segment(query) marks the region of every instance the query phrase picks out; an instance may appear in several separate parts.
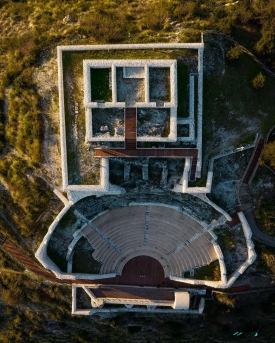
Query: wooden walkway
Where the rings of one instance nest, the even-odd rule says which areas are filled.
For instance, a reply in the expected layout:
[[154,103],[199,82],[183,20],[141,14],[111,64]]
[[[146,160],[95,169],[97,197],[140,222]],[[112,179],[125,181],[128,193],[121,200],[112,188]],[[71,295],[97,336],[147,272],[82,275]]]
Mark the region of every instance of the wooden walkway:
[[47,270],[43,268],[24,252],[19,248],[15,246],[12,242],[7,239],[6,239],[2,242],[1,247],[3,248],[17,260],[21,263],[29,270],[39,275],[43,278],[53,282],[68,283],[67,281],[63,280],[58,280],[52,272]]
[[253,210],[254,206],[253,202],[252,204],[249,188],[249,184],[250,184],[259,164],[259,158],[261,157],[262,151],[264,147],[264,141],[261,137],[257,143],[254,149],[251,157],[245,172],[240,182],[240,184],[238,188],[238,200],[241,207],[241,209],[244,213],[247,211]]
[[160,148],[142,149],[120,149],[100,148],[95,148],[95,156],[98,157],[153,157],[151,158],[158,157],[170,157],[180,158],[191,157],[195,160],[198,156],[198,149],[194,148],[186,149],[188,148],[178,149],[164,149]]
[[257,169],[264,145],[264,139],[259,138],[254,148],[252,155],[245,171],[239,185],[237,192],[238,196],[238,200],[240,205],[235,208],[235,212],[231,213],[232,221],[227,221],[226,224],[231,228],[240,223],[239,217],[238,217],[237,213],[241,211],[245,213],[248,212],[253,211],[254,206],[252,202],[251,203],[251,198],[249,190],[249,186]]
[[137,120],[136,113],[136,108],[126,108],[125,111],[125,148],[128,150],[136,149],[136,135],[137,129],[136,124]]
[[251,160],[250,159],[249,164],[244,176],[242,182],[246,184],[250,184],[252,180],[251,181],[251,176],[253,175],[255,168],[257,168],[259,160],[260,157],[264,146],[264,139],[260,138],[253,152],[253,154]]
[[192,157],[194,162],[192,164],[191,173],[195,174],[197,158],[198,158],[198,149],[190,148],[177,148],[171,149],[167,148],[156,148],[140,149],[136,147],[137,135],[137,129],[136,124],[137,120],[136,115],[136,108],[125,108],[125,148],[95,148],[95,156],[98,157],[150,157],[173,157],[177,158]]
[[149,288],[141,288],[125,287],[117,286],[107,287],[102,286],[97,288],[91,288],[91,290],[96,297],[106,299],[112,299],[116,298],[123,299],[140,300],[142,299],[152,301],[169,301],[173,302],[175,297],[174,296],[174,290],[170,290],[165,288],[161,289]]
[[237,210],[236,212],[230,213],[230,215],[232,219],[231,221],[226,221],[226,224],[231,228],[232,228],[236,225],[240,223],[240,220],[237,214]]

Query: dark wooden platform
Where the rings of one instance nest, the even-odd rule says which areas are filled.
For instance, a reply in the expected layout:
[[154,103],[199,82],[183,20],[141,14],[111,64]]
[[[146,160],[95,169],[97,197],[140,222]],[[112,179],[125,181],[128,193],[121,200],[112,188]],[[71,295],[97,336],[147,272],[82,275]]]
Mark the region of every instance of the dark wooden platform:
[[95,148],[95,157],[153,157],[173,157],[177,158],[192,157],[192,161],[191,174],[195,176],[196,167],[196,163],[198,156],[198,149],[190,148],[157,148],[139,149],[136,147],[137,135],[137,129],[136,125],[137,119],[136,108],[125,108],[125,148]]
[[95,148],[95,156],[98,157],[153,157],[151,158],[158,157],[173,157],[177,158],[192,157],[194,159],[198,157],[198,149],[194,148],[172,149],[155,148],[143,149],[119,149],[99,148]]
[[231,228],[232,228],[236,225],[240,223],[240,220],[237,214],[237,212],[233,212],[235,213],[230,213],[230,215],[232,219],[231,221],[226,221],[226,224]]
[[243,178],[243,181],[241,181],[245,184],[249,184],[250,182],[251,177],[259,161],[262,151],[264,147],[264,139],[260,138],[257,145],[254,150],[253,153],[252,158],[249,163],[249,165]]
[[136,113],[136,108],[126,108],[125,111],[125,148],[128,150],[136,149],[136,141],[137,129],[136,124],[137,120]]
[[175,297],[174,294],[174,290],[170,289],[162,288],[162,289],[135,287],[109,286],[101,286],[97,288],[91,288],[91,290],[97,298],[111,299],[115,298],[137,300],[142,299],[154,301],[156,300],[165,301],[169,301],[173,302]]

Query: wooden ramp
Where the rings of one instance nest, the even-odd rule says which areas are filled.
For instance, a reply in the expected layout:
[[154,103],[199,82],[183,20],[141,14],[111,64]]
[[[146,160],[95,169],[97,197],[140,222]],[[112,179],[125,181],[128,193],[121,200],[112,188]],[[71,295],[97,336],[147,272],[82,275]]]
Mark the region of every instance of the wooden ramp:
[[194,148],[157,148],[139,149],[136,147],[137,137],[137,110],[134,106],[130,108],[125,108],[125,148],[96,148],[94,156],[97,157],[138,157],[171,157],[180,158],[191,157],[192,159],[191,175],[195,175],[191,178],[195,178],[196,165],[198,156],[198,149]]
[[137,131],[136,122],[137,121],[136,114],[136,108],[126,108],[125,111],[125,148],[129,150],[136,149],[136,129]]
[[95,156],[98,157],[174,157],[178,158],[193,157],[193,159],[198,158],[198,149],[194,148],[172,149],[155,148],[143,149],[120,149],[100,148],[95,148]]
[[250,184],[251,180],[251,177],[254,172],[255,168],[257,168],[260,156],[264,147],[264,139],[260,138],[255,148],[254,149],[252,157],[249,163],[248,167],[246,171],[242,182],[245,184]]
[[237,212],[232,212],[234,213],[230,213],[230,215],[232,219],[231,221],[226,221],[226,224],[231,228],[232,228],[236,225],[240,223],[240,220],[237,214]]

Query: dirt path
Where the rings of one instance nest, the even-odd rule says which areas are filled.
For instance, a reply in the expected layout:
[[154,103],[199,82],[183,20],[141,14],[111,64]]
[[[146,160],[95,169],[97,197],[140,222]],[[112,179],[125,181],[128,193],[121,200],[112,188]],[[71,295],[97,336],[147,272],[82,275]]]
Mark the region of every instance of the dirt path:
[[259,164],[258,161],[262,153],[264,146],[264,140],[261,138],[259,138],[245,172],[240,183],[238,190],[238,197],[241,209],[243,211],[251,229],[253,238],[266,244],[267,245],[275,247],[275,237],[272,236],[262,231],[257,222],[254,211],[254,205],[250,193],[249,186],[255,174]]
[[253,238],[266,244],[267,245],[274,247],[275,247],[275,237],[268,234],[262,231],[258,225],[258,224],[256,220],[255,215],[253,210],[252,210],[245,213],[245,216],[249,224],[252,231]]

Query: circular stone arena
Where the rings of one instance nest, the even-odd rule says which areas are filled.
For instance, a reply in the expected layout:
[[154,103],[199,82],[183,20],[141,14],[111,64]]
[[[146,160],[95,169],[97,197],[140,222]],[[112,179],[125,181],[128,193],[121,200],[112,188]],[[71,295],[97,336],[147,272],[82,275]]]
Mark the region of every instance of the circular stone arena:
[[[157,279],[161,278],[159,270],[160,265],[165,278],[174,277],[182,278],[186,272],[210,263],[219,258],[212,243],[213,238],[208,229],[213,220],[217,220],[222,216],[213,207],[200,199],[187,194],[178,194],[167,191],[148,192],[148,190],[138,189],[117,196],[87,197],[72,205],[57,224],[48,241],[47,248],[47,255],[55,264],[61,272],[73,275],[78,278],[77,274],[93,275],[95,279],[110,275],[110,277],[138,274],[138,278],[146,277],[155,269],[159,275]],[[139,266],[142,256],[144,267]],[[132,265],[132,271],[128,268]]]
[[82,233],[94,249],[93,257],[102,263],[100,273],[103,274],[115,273],[120,276],[124,267],[128,261],[138,256],[149,256],[160,262],[164,270],[165,277],[174,276],[182,277],[183,272],[207,264],[218,258],[211,242],[212,236],[207,232],[205,232],[204,227],[187,215],[175,209],[163,206],[145,205],[133,205],[135,206],[123,207],[108,211],[98,216],[94,219],[82,229]]

